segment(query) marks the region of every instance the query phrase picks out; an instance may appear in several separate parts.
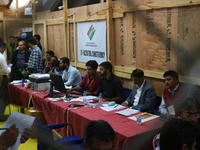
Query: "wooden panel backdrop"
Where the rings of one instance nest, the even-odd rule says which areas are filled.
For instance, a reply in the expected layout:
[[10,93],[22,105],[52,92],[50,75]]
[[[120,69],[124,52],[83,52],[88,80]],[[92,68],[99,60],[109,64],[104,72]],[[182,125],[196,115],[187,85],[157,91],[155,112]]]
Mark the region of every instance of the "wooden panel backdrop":
[[[196,63],[198,59],[192,59],[197,57],[199,57],[199,29],[200,17],[199,19],[200,11],[198,7],[199,6],[179,7],[182,6],[198,4],[199,2],[190,3],[186,0],[181,1],[169,0],[167,2],[159,0],[118,0],[113,2],[112,8],[108,8],[106,3],[102,3],[80,7],[68,9],[68,18],[65,25],[68,26],[68,20],[69,22],[69,34],[67,38],[68,47],[69,51],[64,50],[64,41],[63,39],[65,34],[64,17],[63,11],[51,12],[47,11],[43,13],[43,12],[37,14],[37,20],[55,21],[49,25],[47,22],[47,41],[48,45],[47,48],[55,51],[58,57],[69,56],[72,62],[76,62],[75,57],[77,60],[77,45],[74,45],[74,40],[76,43],[77,35],[77,22],[84,22],[91,21],[106,20],[106,11],[109,9],[113,9],[113,20],[114,38],[110,44],[114,44],[114,51],[112,52],[114,60],[111,60],[113,64],[115,74],[121,77],[124,86],[131,88],[133,83],[130,80],[130,75],[133,69],[140,68],[144,70],[147,78],[154,86],[158,95],[161,95],[164,85],[162,81],[163,77],[162,76],[163,72],[169,69],[179,70],[177,71],[181,75],[181,81],[186,81],[187,78],[190,78],[189,70]],[[78,67],[84,75],[85,64],[81,62],[71,63]],[[199,75],[200,77],[200,72],[193,72],[194,76],[199,81],[195,83],[200,84]],[[191,69],[196,71],[199,67],[199,63]],[[162,8],[167,6],[169,8]],[[74,28],[74,22],[76,23]]]

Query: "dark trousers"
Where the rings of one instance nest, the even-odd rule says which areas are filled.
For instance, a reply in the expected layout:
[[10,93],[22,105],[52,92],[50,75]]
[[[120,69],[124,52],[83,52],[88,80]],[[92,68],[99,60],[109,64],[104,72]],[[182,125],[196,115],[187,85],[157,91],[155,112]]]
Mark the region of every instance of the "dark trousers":
[[0,87],[0,121],[4,121],[9,117],[5,115],[4,116],[4,112],[7,105],[7,101],[8,87],[8,80],[7,76],[3,75],[3,78],[2,83]]

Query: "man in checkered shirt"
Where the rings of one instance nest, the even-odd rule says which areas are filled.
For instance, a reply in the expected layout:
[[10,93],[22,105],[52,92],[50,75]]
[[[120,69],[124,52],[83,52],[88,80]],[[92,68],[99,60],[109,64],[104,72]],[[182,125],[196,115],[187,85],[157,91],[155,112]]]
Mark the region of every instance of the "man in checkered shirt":
[[27,73],[27,75],[34,73],[41,73],[42,71],[42,53],[40,49],[37,45],[37,43],[34,37],[30,37],[27,41],[29,46],[30,47],[32,52],[31,53],[30,57],[29,58],[27,70],[28,70]]

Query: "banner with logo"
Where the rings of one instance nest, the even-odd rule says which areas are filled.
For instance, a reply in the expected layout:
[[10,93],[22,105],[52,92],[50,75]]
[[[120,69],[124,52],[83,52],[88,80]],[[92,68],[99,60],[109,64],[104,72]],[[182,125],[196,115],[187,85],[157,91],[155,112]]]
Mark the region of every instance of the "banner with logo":
[[82,62],[86,62],[90,60],[96,60],[99,65],[102,62],[107,60],[106,53],[106,21],[100,21],[98,22],[90,22],[78,23],[77,25],[78,31],[78,61]]

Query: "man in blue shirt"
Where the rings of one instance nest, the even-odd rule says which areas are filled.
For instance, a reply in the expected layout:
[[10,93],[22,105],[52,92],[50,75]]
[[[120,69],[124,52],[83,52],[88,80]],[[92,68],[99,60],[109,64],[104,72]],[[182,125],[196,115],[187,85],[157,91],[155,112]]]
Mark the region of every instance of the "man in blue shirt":
[[70,65],[70,60],[66,57],[64,57],[60,59],[60,69],[63,70],[62,78],[64,82],[65,85],[68,86],[77,86],[81,83],[82,79],[80,72],[74,67]]

